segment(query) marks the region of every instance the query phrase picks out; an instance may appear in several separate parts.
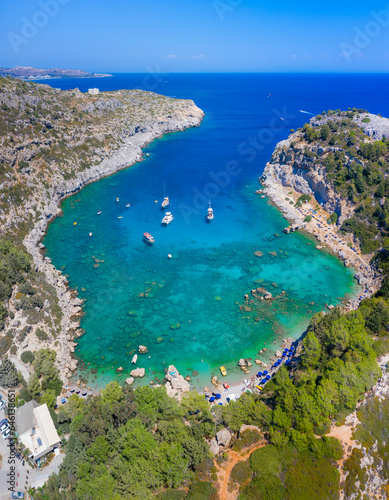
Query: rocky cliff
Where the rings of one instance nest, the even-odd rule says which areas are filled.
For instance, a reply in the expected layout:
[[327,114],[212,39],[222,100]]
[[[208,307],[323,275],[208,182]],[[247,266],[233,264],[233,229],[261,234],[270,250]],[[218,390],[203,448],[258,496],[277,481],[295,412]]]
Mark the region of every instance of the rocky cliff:
[[[78,335],[79,318],[81,301],[66,286],[67,280],[43,255],[39,243],[51,219],[60,213],[59,202],[66,196],[74,193],[85,185],[142,160],[142,147],[166,133],[180,131],[200,124],[204,114],[192,101],[174,99],[139,90],[122,90],[114,92],[104,92],[96,96],[81,93],[78,89],[63,92],[44,85],[23,82],[9,78],[0,78],[0,231],[3,236],[23,243],[32,257],[34,265],[34,285],[46,300],[32,327],[19,303],[20,295],[16,287],[8,304],[10,314],[6,320],[4,331],[11,327],[17,351],[11,358],[21,370],[20,354],[27,344],[31,350],[42,346],[56,347],[61,375],[66,378],[76,367],[76,361],[71,359],[71,353],[74,349],[71,340]],[[20,332],[27,327],[30,331],[26,340],[20,341]],[[35,334],[39,330],[45,332],[42,342]]]
[[281,142],[277,145],[270,161],[266,166],[262,177],[263,185],[273,191],[279,185],[291,187],[301,194],[313,195],[321,206],[328,212],[337,214],[339,227],[346,220],[353,216],[358,204],[350,193],[342,191],[329,165],[340,161],[343,168],[347,169],[351,166],[365,167],[369,160],[358,153],[358,142],[371,143],[389,136],[389,119],[367,113],[361,110],[350,112],[334,112],[328,115],[320,115],[310,120],[310,125],[291,134],[287,140]]

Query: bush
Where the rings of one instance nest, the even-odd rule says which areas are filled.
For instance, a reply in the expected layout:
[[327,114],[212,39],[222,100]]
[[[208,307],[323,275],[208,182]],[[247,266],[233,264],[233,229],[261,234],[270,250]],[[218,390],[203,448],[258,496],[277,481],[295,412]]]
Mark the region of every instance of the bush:
[[0,357],[2,357],[7,353],[10,348],[12,344],[12,339],[7,336],[4,336],[0,338]]
[[23,282],[25,283],[20,284],[18,288],[19,292],[25,295],[33,295],[37,292],[36,291],[29,282]]
[[36,333],[37,338],[42,341],[47,340],[48,336],[46,333],[46,332],[39,328],[37,328],[35,333]]
[[30,351],[24,351],[21,356],[21,358],[22,362],[27,363],[31,363],[33,362],[35,358],[34,354]]
[[231,478],[237,483],[241,484],[246,482],[251,479],[252,475],[252,472],[246,461],[239,461],[233,468],[231,472]]
[[312,217],[309,215],[305,217],[304,222],[310,222],[312,221]]
[[7,358],[5,358],[0,366],[0,386],[7,388],[17,387],[19,380],[17,371],[13,363]]
[[239,439],[234,443],[233,448],[232,446],[233,451],[238,451],[238,452],[245,448],[249,447],[259,442],[261,438],[261,434],[256,430],[252,429],[248,429],[246,430],[240,434]]

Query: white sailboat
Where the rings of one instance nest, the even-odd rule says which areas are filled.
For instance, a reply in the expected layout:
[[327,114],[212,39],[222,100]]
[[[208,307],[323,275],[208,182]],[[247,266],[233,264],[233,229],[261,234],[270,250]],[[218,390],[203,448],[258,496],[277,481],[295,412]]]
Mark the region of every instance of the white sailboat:
[[165,182],[164,184],[164,198],[161,206],[162,206],[163,209],[169,206],[170,203],[169,199],[170,198],[166,196],[165,189]]
[[135,354],[132,359],[131,363],[134,364],[137,362],[138,355],[136,354]]
[[207,211],[207,220],[209,221],[213,219],[214,218],[213,209],[211,207],[211,203],[209,199],[209,207]]

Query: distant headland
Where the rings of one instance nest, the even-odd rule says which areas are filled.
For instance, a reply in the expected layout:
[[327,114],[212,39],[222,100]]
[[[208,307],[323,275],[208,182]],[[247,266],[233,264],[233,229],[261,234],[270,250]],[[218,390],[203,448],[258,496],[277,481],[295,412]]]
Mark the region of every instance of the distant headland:
[[67,78],[97,78],[110,77],[114,75],[108,74],[92,73],[81,70],[71,70],[59,68],[45,69],[36,68],[28,66],[28,67],[17,66],[12,68],[0,68],[0,76],[7,76],[25,80],[33,80]]

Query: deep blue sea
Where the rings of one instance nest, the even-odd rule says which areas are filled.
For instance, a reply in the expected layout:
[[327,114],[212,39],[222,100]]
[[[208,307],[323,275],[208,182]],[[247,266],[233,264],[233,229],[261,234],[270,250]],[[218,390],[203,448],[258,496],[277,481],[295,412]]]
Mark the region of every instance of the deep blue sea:
[[[147,375],[139,384],[161,379],[166,366],[173,363],[185,375],[192,375],[195,385],[208,384],[220,365],[225,365],[231,380],[241,376],[236,361],[241,357],[252,357],[266,345],[272,354],[284,337],[299,337],[313,313],[356,293],[352,272],[333,256],[315,249],[315,240],[303,234],[286,235],[281,231],[288,223],[268,201],[254,194],[259,178],[277,143],[316,114],[329,109],[365,108],[371,112],[389,116],[389,105],[386,95],[389,79],[386,75],[204,74],[145,75],[118,74],[110,78],[51,80],[50,85],[62,89],[99,87],[101,91],[140,88],[173,97],[193,99],[206,115],[200,127],[169,135],[155,141],[144,151],[150,154],[143,162],[88,186],[62,203],[63,214],[51,224],[44,242],[48,254],[85,301],[82,323],[86,333],[80,338],[76,352],[81,362],[78,374],[99,386],[113,379],[124,380],[134,366],[129,363],[139,345],[147,345],[148,354],[139,356],[137,366],[146,368]],[[284,290],[284,297],[244,309],[244,294],[261,285],[277,296]],[[167,227],[161,227],[164,183],[174,221]],[[141,236],[146,230],[156,238],[153,246],[145,246]],[[210,198],[216,218],[210,223],[204,221]],[[119,365],[125,369],[121,375],[115,374]],[[253,254],[259,250],[264,254],[259,258]]]

